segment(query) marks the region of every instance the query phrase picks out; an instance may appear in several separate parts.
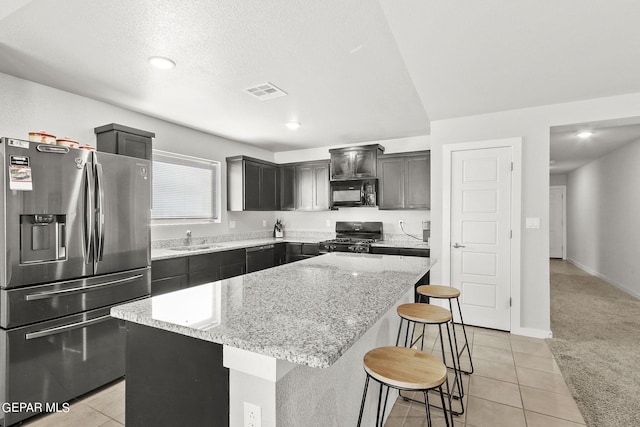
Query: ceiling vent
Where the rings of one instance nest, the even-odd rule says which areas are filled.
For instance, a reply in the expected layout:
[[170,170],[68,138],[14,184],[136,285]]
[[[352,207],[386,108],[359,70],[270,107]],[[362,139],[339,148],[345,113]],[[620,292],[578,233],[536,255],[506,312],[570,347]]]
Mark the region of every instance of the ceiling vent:
[[268,82],[256,86],[250,87],[245,89],[246,92],[255,97],[261,100],[266,100],[284,96],[288,94],[274,85]]

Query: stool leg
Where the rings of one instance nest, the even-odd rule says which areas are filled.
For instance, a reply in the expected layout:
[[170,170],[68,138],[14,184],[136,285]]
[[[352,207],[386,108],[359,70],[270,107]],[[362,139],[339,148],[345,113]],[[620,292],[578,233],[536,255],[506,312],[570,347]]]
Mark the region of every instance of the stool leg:
[[[457,356],[457,344],[455,350],[455,356],[454,353],[454,346],[452,342],[451,333],[449,329],[449,322],[446,325],[450,347],[452,354],[452,359],[454,367],[455,382],[450,397],[459,398],[461,409],[460,411],[455,413],[456,415],[460,415],[464,413],[464,403],[463,399],[464,395],[464,388],[462,380],[462,374],[460,370],[459,359]],[[453,394],[456,384],[458,388],[458,392],[459,396],[454,396]],[[451,324],[454,329],[453,319],[452,319]],[[452,405],[450,410],[453,412]],[[455,340],[455,333],[454,335],[454,342]]]
[[400,322],[397,337],[396,341],[395,346],[398,346],[400,338],[402,327],[404,319],[405,318],[400,317]]
[[384,418],[386,411],[386,409],[388,398],[390,387],[387,386],[385,395],[384,404],[382,408],[382,416],[380,422],[381,422],[380,427],[383,427]]
[[383,416],[381,420],[380,415],[380,411],[382,395],[383,384],[381,383],[380,382],[380,387],[378,400],[378,404],[376,418],[376,427],[382,427]]
[[443,390],[442,391],[442,386],[438,387],[441,400],[446,426],[447,427],[454,427],[453,412],[451,406],[449,412],[448,414],[446,408],[446,407]]
[[430,413],[430,408],[428,394],[428,390],[424,390],[423,392],[425,401],[425,409],[426,413],[427,425],[428,427],[432,427],[432,423]]
[[[465,346],[467,350],[468,358],[469,356],[470,367],[471,367],[469,371],[461,370],[466,374],[473,374],[474,370],[470,349],[468,342],[468,341],[465,324],[463,320],[459,298],[456,298],[457,305],[459,313],[460,318],[460,322],[462,326],[464,336],[465,340]],[[450,302],[450,309],[451,307],[451,300]],[[464,350],[464,346],[462,350],[463,352]]]
[[[455,357],[453,354],[453,349],[451,339],[451,334],[449,328],[449,323],[444,323],[447,330],[447,333],[453,360],[455,380],[453,386],[449,388],[449,384],[448,373],[445,381],[446,387],[449,403],[449,409],[452,414],[458,415],[462,415],[464,412],[464,406],[461,397],[461,411],[453,411],[452,397],[454,397],[454,392],[457,384],[459,393],[460,395],[461,386],[461,382],[458,381],[458,377],[459,373],[455,361]],[[443,364],[447,367],[446,360],[446,355],[444,346],[444,342],[442,330],[442,326],[440,323],[439,328],[441,346],[441,350],[443,355]]]
[[361,425],[362,418],[363,414],[367,392],[370,378],[368,374],[367,374],[364,388],[360,411],[359,414],[358,422],[357,426],[360,427]]

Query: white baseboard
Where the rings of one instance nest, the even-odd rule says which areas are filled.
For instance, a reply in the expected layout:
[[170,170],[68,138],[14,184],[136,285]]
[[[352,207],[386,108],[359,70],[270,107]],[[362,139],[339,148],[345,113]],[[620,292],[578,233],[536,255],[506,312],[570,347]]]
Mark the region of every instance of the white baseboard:
[[515,335],[519,335],[528,337],[544,339],[553,337],[552,330],[543,330],[531,328],[517,327],[511,329],[511,334]]
[[640,299],[640,293],[630,289],[623,285],[614,281],[608,277],[568,257],[567,261],[573,264],[577,267],[588,273],[601,279],[624,292],[636,298]]

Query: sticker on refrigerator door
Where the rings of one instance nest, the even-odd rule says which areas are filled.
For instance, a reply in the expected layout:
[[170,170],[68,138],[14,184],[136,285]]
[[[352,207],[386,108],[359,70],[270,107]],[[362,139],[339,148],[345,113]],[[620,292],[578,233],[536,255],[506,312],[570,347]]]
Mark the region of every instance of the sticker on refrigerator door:
[[32,189],[32,177],[30,163],[30,158],[27,156],[21,156],[11,155],[10,158],[9,172],[10,186],[10,190],[31,191]]
[[32,181],[31,168],[27,166],[10,166],[9,170],[10,186],[10,190],[28,191],[32,191]]
[[14,139],[9,139],[8,141],[8,145],[11,146],[20,148],[29,149],[30,145],[29,141],[20,140]]

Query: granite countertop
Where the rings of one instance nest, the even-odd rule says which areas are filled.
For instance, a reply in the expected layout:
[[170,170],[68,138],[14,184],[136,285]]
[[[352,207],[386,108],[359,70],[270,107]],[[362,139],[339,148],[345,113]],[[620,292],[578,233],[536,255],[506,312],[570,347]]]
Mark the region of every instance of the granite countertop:
[[301,261],[228,279],[190,288],[111,308],[111,315],[121,319],[197,338],[312,367],[325,368],[331,366],[345,352],[425,274],[429,271],[434,262],[431,258],[384,255],[341,253],[330,253]]
[[154,248],[151,249],[151,260],[157,260],[182,257],[187,256],[238,249],[285,242],[310,243],[318,243],[322,241],[317,238],[304,238],[297,237],[293,238],[263,238],[240,240],[223,241],[211,243],[193,243],[191,246],[195,248],[201,247],[203,249],[191,250],[174,250],[170,247]]

